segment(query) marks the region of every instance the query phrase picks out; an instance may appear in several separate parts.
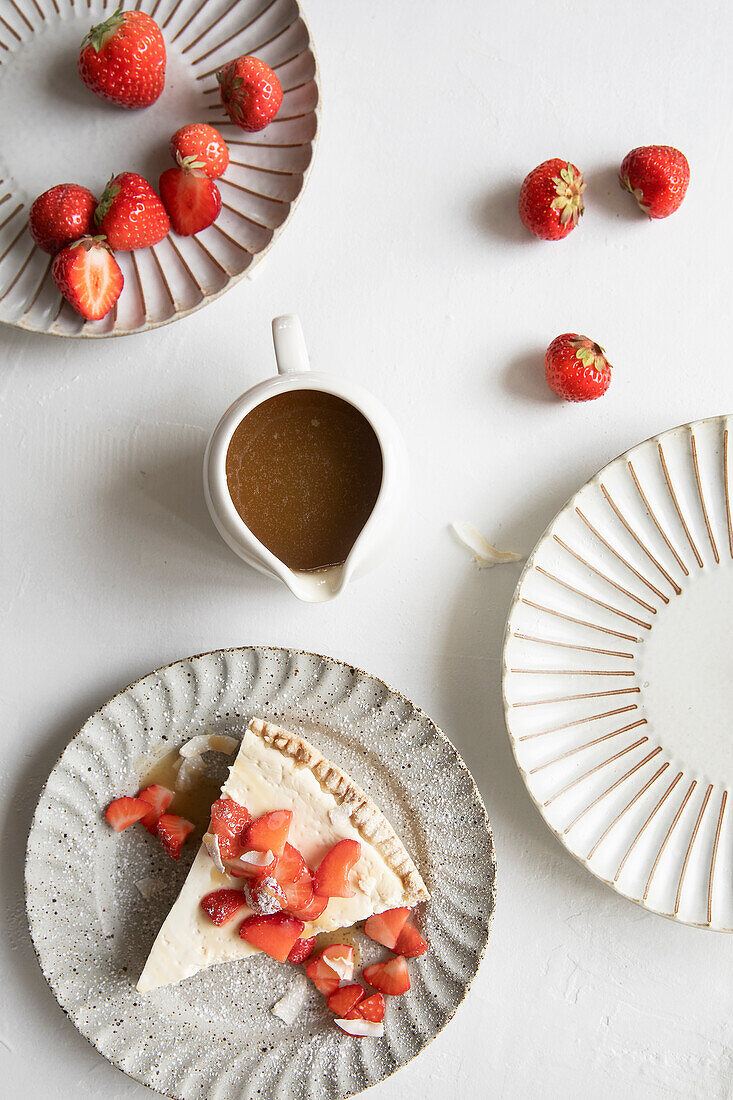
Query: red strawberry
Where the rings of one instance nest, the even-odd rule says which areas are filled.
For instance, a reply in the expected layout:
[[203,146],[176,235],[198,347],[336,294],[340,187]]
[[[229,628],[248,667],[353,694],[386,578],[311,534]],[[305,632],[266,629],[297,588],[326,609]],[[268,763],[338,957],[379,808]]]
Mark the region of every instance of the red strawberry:
[[254,913],[262,915],[277,913],[286,907],[286,899],[282,888],[272,876],[245,881],[244,889],[247,902]]
[[312,937],[305,939],[298,939],[288,955],[287,961],[291,963],[298,964],[305,961],[311,955],[316,943],[316,937]]
[[176,814],[164,814],[158,819],[157,834],[165,851],[175,860],[179,859],[182,846],[188,836],[194,829],[193,823]]
[[408,920],[401,931],[394,948],[397,954],[410,958],[419,956],[427,952],[428,948],[428,944],[413,923]]
[[239,934],[241,938],[281,962],[285,962],[304,929],[303,922],[283,913],[270,915],[256,915],[246,918],[240,927]]
[[306,974],[314,983],[321,993],[328,997],[339,987],[342,980],[349,981],[353,975],[353,947],[343,944],[333,944],[320,953],[309,965],[306,970]]
[[95,213],[95,222],[100,232],[106,234],[108,244],[114,249],[126,251],[148,247],[157,243],[166,236],[170,228],[169,218],[161,201],[148,182],[136,173],[125,172],[112,178],[107,185]]
[[410,908],[401,907],[388,910],[382,913],[369,917],[365,923],[364,930],[367,936],[390,949],[394,949],[398,938],[410,914]]
[[242,56],[222,67],[216,74],[220,87],[221,99],[232,122],[243,130],[252,132],[264,129],[275,117],[282,103],[283,93],[278,77],[265,63],[253,56]]
[[557,395],[565,400],[576,402],[596,399],[604,394],[610,385],[612,369],[606,358],[604,349],[587,337],[571,333],[566,333],[554,339],[547,349],[545,360],[545,369],[547,384]]
[[59,184],[46,191],[36,198],[31,207],[29,217],[29,227],[31,235],[40,248],[53,255],[85,235],[92,235],[94,231],[94,213],[97,204],[94,196],[87,188],[74,184]]
[[363,968],[363,977],[369,984],[382,993],[391,996],[399,996],[410,990],[410,983],[406,959],[402,956],[398,956],[387,961]]
[[581,172],[570,162],[555,158],[543,163],[529,173],[522,183],[519,199],[519,214],[526,228],[537,237],[547,240],[558,240],[567,236],[575,227],[584,211],[583,193],[586,186]]
[[150,16],[140,11],[123,12],[120,8],[105,21],[91,28],[82,43],[78,61],[79,75],[86,86],[98,96],[126,108],[144,108],[155,102],[163,90],[165,79],[166,55],[165,44],[159,27]]
[[83,237],[80,241],[63,249],[54,258],[51,270],[53,281],[64,297],[80,315],[89,320],[100,320],[113,308],[123,289],[124,278],[117,262],[101,237]]
[[329,899],[314,894],[311,889],[307,900],[303,901],[300,891],[300,884],[285,884],[283,888],[287,898],[288,911],[298,918],[306,922],[312,922],[322,915],[328,904]]
[[173,792],[163,786],[155,784],[147,787],[139,793],[138,797],[149,804],[152,808],[148,814],[142,819],[142,823],[151,834],[157,835],[157,823],[160,816],[165,813],[173,799]]
[[641,210],[651,219],[665,218],[677,210],[685,197],[690,177],[690,171],[688,161],[682,152],[671,146],[656,145],[636,148],[630,151],[623,160],[619,177],[621,185],[635,197]]
[[[377,1023],[383,1020],[385,1012],[385,1003],[383,995],[377,992],[359,1002],[356,1007],[352,1010],[357,1016],[369,1021]],[[349,1018],[355,1018],[350,1013]]]
[[327,1006],[337,1016],[342,1018],[346,1017],[365,996],[365,989],[359,984],[351,984],[340,987],[327,997]]
[[357,840],[345,839],[333,846],[324,857],[314,875],[314,891],[317,895],[325,897],[339,897],[346,898],[355,896],[355,892],[348,882],[348,874],[360,857],[362,848]]
[[122,797],[115,800],[110,804],[105,812],[105,818],[115,831],[120,832],[124,829],[142,819],[149,810],[149,805],[138,798],[130,797]]
[[233,918],[247,903],[243,891],[235,889],[218,889],[204,896],[200,902],[201,908],[217,926],[222,926],[230,922]]
[[217,218],[221,209],[221,196],[217,185],[200,170],[189,168],[174,167],[163,172],[159,181],[160,196],[168,214],[173,230],[181,236],[191,236],[209,227]]
[[259,851],[265,851],[270,850],[279,857],[283,854],[293,816],[292,811],[277,810],[266,814],[255,820],[249,827],[246,834],[246,842],[247,846]]
[[288,883],[294,883],[304,880],[311,880],[312,876],[302,855],[292,844],[286,843],[282,854],[278,859],[274,873],[276,878],[281,884]]
[[229,163],[229,153],[227,145],[218,130],[204,122],[182,127],[173,134],[170,144],[170,150],[179,167],[202,170],[210,179],[216,179],[222,175]]
[[248,810],[231,799],[227,798],[220,798],[213,803],[211,809],[211,832],[218,837],[220,854],[222,859],[230,859],[241,855],[244,851],[243,842],[244,834],[252,819]]

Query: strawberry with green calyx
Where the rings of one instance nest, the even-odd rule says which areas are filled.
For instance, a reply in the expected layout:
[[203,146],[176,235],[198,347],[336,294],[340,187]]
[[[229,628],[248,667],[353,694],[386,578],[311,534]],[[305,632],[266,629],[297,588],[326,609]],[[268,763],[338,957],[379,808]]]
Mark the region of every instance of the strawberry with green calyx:
[[685,197],[690,177],[689,164],[684,154],[674,147],[657,145],[634,148],[628,153],[622,163],[619,176],[620,185],[634,196],[641,210],[651,219],[665,218],[677,210]]
[[218,179],[226,169],[229,163],[229,152],[226,143],[219,132],[213,127],[204,123],[198,123],[183,126],[173,134],[170,143],[170,151],[178,166],[184,169],[201,171],[211,179]]
[[593,400],[603,395],[609,387],[611,380],[611,367],[602,347],[587,337],[572,333],[567,333],[555,338],[548,347],[545,358],[545,369],[547,384],[562,399],[574,402]]
[[[113,308],[123,289],[124,279],[121,271],[104,238],[87,236],[64,248],[55,256],[51,269],[52,279],[62,295],[81,316],[88,320],[100,320]],[[117,799],[108,809],[107,819],[117,828],[110,815],[114,808],[118,815],[120,807],[134,811],[136,816],[127,821],[139,820],[149,812],[151,806],[142,799]]]
[[128,109],[144,108],[155,102],[163,90],[165,81],[166,49],[160,28],[150,16],[140,11],[122,11],[121,6],[105,21],[91,28],[83,40],[78,60],[78,70],[83,83],[98,96]]
[[110,178],[95,213],[95,221],[99,230],[106,235],[108,244],[116,250],[127,251],[148,247],[157,243],[165,237],[170,229],[170,222],[163,203],[148,182],[136,173],[126,172]]
[[555,158],[543,163],[527,175],[521,186],[519,200],[519,213],[524,226],[538,238],[546,240],[559,240],[567,236],[576,226],[584,211],[583,193],[586,187],[582,173],[570,162]]
[[242,56],[224,66],[216,73],[222,101],[232,122],[248,133],[263,130],[275,117],[282,103],[283,94],[279,79],[272,69],[259,59],[252,56]]

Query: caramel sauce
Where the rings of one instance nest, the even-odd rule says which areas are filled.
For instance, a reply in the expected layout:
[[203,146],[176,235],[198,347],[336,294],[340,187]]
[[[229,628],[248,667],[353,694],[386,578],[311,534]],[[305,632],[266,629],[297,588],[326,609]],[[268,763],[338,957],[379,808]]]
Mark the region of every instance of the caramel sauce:
[[272,396],[247,414],[237,427],[230,442],[226,459],[226,475],[229,492],[236,510],[255,537],[289,568],[299,571],[313,571],[344,563],[373,509],[381,488],[383,465],[381,449],[375,431],[360,411],[339,397],[317,390],[300,389]]
[[159,784],[174,792],[174,797],[167,812],[177,814],[192,822],[195,826],[194,837],[201,837],[209,824],[211,807],[220,795],[221,778],[202,775],[191,790],[176,790],[177,769],[173,766],[180,760],[178,749],[174,749],[163,756],[153,765],[141,781],[141,789],[153,784]]

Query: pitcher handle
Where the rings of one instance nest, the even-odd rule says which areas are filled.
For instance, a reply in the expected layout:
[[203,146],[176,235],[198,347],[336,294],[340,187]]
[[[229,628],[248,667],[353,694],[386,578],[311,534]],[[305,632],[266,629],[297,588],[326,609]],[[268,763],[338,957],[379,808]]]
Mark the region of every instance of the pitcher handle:
[[272,329],[275,355],[278,373],[283,374],[299,373],[309,371],[310,367],[309,358],[301,324],[297,315],[284,315],[272,319]]

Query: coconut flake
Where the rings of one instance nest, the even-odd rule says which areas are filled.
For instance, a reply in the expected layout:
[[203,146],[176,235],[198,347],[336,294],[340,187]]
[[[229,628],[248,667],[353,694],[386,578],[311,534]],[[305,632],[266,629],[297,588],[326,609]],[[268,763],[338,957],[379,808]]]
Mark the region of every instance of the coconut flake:
[[231,873],[235,873],[239,871],[244,875],[254,875],[257,870],[268,865],[274,861],[275,857],[272,851],[268,850],[267,852],[253,851],[245,852],[240,856],[231,858],[227,862],[227,870]]
[[202,842],[215,865],[218,871],[223,874],[227,871],[222,859],[219,844],[219,838],[214,834],[208,832],[202,837]]
[[196,735],[179,748],[179,755],[185,759],[195,757],[199,757],[208,751],[217,752],[232,756],[240,744],[235,738],[227,735],[206,733],[202,735]]
[[334,1023],[345,1032],[353,1036],[362,1037],[382,1037],[384,1034],[384,1026],[383,1022],[377,1022],[359,1019],[349,1020],[350,1019],[335,1018]]
[[287,1025],[292,1025],[302,1009],[308,990],[308,982],[303,973],[296,972],[295,979],[286,992],[272,1007],[270,1011]]
[[523,555],[514,552],[500,551],[490,544],[473,525],[467,522],[454,522],[451,527],[459,542],[472,553],[479,568],[490,568],[496,565],[520,561]]
[[343,804],[330,808],[327,815],[330,821],[334,826],[345,825],[351,820],[351,812]]
[[205,771],[205,766],[200,756],[187,758],[184,758],[176,776],[175,783],[176,790],[185,792],[194,789],[198,784]]
[[322,961],[327,965],[335,972],[342,982],[349,982],[353,977],[354,970],[353,951],[341,955],[322,957]]
[[135,885],[142,896],[147,900],[160,890],[163,884],[160,878],[146,877],[136,882]]

